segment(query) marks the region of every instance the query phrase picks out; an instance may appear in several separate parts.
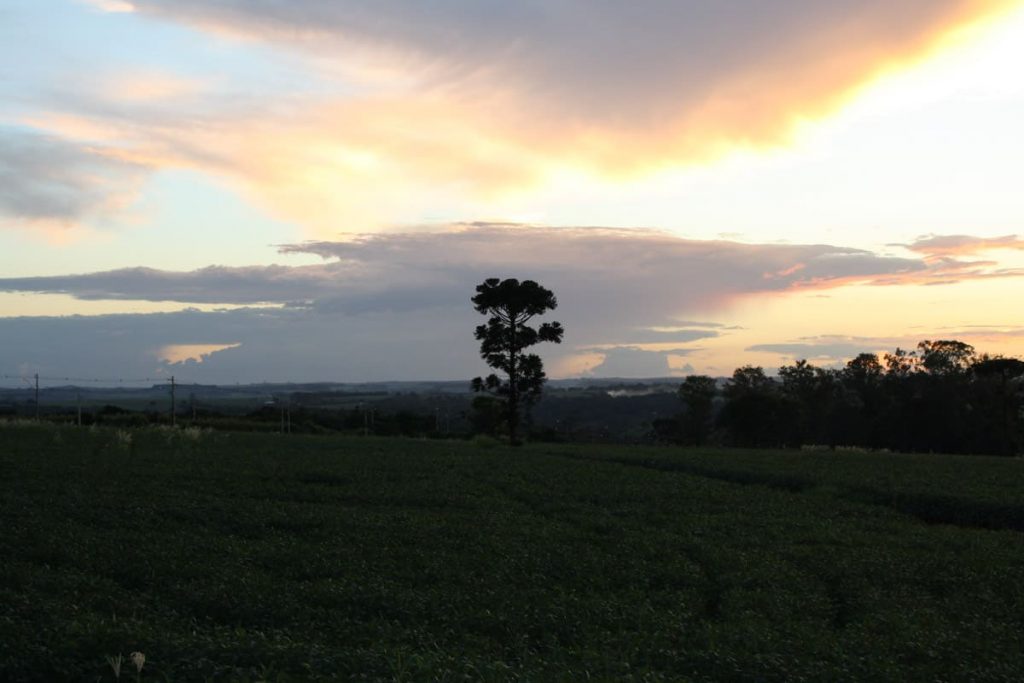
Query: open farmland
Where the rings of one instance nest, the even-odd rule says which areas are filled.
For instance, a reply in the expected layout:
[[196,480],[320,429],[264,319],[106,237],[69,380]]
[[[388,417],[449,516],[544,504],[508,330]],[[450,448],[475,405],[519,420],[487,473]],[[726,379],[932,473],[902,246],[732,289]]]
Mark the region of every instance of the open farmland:
[[[212,433],[153,429],[133,431],[16,425],[0,427],[0,676],[8,680],[114,680],[105,656],[140,651],[147,655],[142,680],[297,680],[347,678],[417,680],[601,679],[666,680],[937,680],[1020,681],[1024,673],[1024,462],[1019,459],[819,453],[723,452],[536,444],[515,450],[489,443]],[[136,676],[127,660],[122,677]]]

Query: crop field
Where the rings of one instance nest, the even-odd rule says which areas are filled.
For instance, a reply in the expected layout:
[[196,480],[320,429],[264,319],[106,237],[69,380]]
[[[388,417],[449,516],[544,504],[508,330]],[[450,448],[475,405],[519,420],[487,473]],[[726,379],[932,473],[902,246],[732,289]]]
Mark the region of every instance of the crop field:
[[139,680],[324,680],[1021,681],[1024,666],[1024,460],[818,452],[764,452],[537,444],[515,449],[488,442],[217,433],[152,428],[133,431],[0,424],[0,680],[116,680],[108,657],[124,656],[121,679],[138,679],[128,653],[146,653]]

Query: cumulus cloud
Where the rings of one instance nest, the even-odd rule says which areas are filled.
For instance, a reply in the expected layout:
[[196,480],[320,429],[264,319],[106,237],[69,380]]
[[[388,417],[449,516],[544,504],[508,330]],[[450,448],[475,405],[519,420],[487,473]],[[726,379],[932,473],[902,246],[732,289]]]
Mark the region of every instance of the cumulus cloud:
[[623,347],[608,350],[600,364],[594,367],[589,374],[600,377],[647,378],[668,377],[672,372],[665,354],[634,348]]
[[76,224],[86,218],[111,215],[131,201],[148,171],[144,166],[120,159],[111,150],[16,127],[0,126],[0,225],[12,226],[39,223],[49,226],[67,226]]
[[664,330],[648,328],[641,328],[619,332],[631,341],[609,341],[590,345],[590,349],[597,350],[623,347],[642,348],[648,350],[672,351],[676,347],[685,345],[697,340],[715,338],[721,335],[719,331],[705,329],[689,329],[674,327],[669,330]]

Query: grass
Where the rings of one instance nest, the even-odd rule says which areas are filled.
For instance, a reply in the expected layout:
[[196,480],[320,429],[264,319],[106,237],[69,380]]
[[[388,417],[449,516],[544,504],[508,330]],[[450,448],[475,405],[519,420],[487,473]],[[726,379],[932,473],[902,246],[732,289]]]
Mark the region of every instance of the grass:
[[107,657],[145,652],[142,680],[687,680],[936,680],[1019,681],[1024,675],[1024,553],[1019,523],[1024,516],[1024,461],[981,458],[818,453],[714,452],[616,447],[534,445],[517,450],[481,443],[138,430],[133,432],[15,425],[0,432],[0,680],[115,680]]

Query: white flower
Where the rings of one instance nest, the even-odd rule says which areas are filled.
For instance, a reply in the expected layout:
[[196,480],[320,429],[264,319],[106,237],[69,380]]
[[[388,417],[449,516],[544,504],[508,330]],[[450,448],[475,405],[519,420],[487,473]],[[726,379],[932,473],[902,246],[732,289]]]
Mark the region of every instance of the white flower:
[[141,652],[135,651],[130,654],[130,658],[133,664],[135,665],[137,672],[141,672],[143,668],[145,661],[145,655]]
[[123,661],[123,657],[120,653],[116,657],[106,656],[107,661],[113,670],[115,677],[115,679],[119,679],[120,675],[121,666]]

